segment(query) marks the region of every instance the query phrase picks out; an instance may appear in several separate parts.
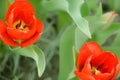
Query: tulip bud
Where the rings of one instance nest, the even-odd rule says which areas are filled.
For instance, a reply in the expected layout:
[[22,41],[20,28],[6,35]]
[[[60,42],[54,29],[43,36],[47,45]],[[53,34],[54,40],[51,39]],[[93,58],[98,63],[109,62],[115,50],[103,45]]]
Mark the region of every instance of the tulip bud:
[[112,22],[115,18],[117,15],[115,12],[111,11],[112,12],[108,12],[104,14],[103,15],[102,17],[103,21],[104,25],[105,24],[103,27],[103,29],[107,28]]

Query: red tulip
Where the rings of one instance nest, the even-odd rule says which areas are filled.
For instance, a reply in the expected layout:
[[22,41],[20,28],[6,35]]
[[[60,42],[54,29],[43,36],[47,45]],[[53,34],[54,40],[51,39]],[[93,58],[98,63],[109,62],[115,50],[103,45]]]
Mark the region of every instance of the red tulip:
[[7,23],[5,24],[4,22],[0,21],[0,38],[6,43],[11,46],[19,46],[23,47],[28,46],[34,43],[38,40],[42,33],[44,28],[43,25],[43,23],[39,20],[36,18],[34,8],[31,3],[30,3],[26,0],[16,0],[9,8],[7,13],[6,18]]
[[75,75],[77,75],[80,79],[85,80],[115,80],[116,77],[118,73],[120,68],[120,64],[119,60],[116,55],[112,53],[109,51],[102,51],[101,47],[95,42],[89,42],[85,44],[84,44],[82,48],[79,53],[77,66],[77,70],[75,71]]

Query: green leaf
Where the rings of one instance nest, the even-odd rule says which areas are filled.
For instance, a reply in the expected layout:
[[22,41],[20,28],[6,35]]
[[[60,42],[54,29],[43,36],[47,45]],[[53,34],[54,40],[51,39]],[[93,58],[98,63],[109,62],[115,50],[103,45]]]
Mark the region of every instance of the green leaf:
[[65,27],[69,25],[70,25],[71,21],[72,21],[68,14],[64,12],[61,11],[61,13],[60,11],[58,16],[59,16],[58,20],[59,18],[58,29],[59,31]]
[[75,33],[75,46],[77,50],[78,51],[79,51],[81,47],[86,41],[88,39],[86,35],[85,37],[85,33],[84,35],[78,28],[76,28]]
[[53,11],[58,10],[67,11],[68,7],[68,2],[65,0],[43,0],[41,3],[41,4],[46,11]]
[[45,69],[45,65],[46,61],[45,63],[45,58],[44,54],[41,49],[40,49],[36,46],[32,45],[34,46],[31,46],[23,48],[18,48],[20,47],[16,48],[13,48],[12,51],[16,54],[18,54],[24,56],[29,57],[35,60],[38,70],[38,75],[40,78],[43,73]]
[[9,47],[9,46],[4,43],[4,42],[0,40],[0,56],[2,56],[6,54],[4,53],[9,53],[10,52]]
[[80,11],[81,7],[84,2],[84,0],[51,0],[49,1],[43,0],[42,5],[43,5],[43,9],[44,7],[46,11],[56,11],[54,10],[60,11],[58,10],[67,12],[78,28],[86,35],[90,38],[91,38],[91,33],[90,35],[89,26],[87,20],[84,19],[81,15]]
[[74,40],[75,30],[75,26],[72,26],[70,27],[64,32],[62,38],[61,36],[60,47],[60,68],[59,72],[60,70],[59,75],[59,80],[67,80],[71,71],[72,71],[74,64],[73,53],[72,49],[74,45]]
[[[119,40],[120,42],[120,34],[117,34],[117,35],[113,43],[112,42],[112,46],[119,46],[120,44]],[[120,32],[119,31],[119,33],[120,33]]]
[[67,80],[77,80],[79,79],[75,77],[77,76],[74,74],[75,70],[77,70],[77,65],[78,53],[75,47],[73,47],[73,59],[74,63],[73,68],[71,71]]
[[20,56],[19,55],[15,55],[13,58],[14,63],[14,67],[13,70],[12,75],[15,75],[17,71],[18,66],[19,68]]
[[[86,17],[86,18],[89,23],[91,34],[93,34],[95,31],[100,29],[103,25],[102,21],[103,21],[101,17],[95,16],[90,16]],[[92,37],[93,37],[94,36],[92,36]]]
[[5,20],[6,13],[7,9],[7,0],[1,0],[0,3],[0,19]]
[[[90,29],[91,29],[93,34],[92,35],[92,39],[88,39],[85,35],[80,32],[79,29],[76,28],[75,35],[75,44],[78,52],[81,46],[82,46],[84,42],[89,41],[95,41],[101,44],[101,45],[105,43],[105,42],[111,35],[116,34],[117,34],[117,37],[116,37],[114,42],[113,42],[111,46],[104,47],[104,50],[109,50],[116,54],[120,57],[120,46],[119,48],[120,42],[119,43],[120,39],[120,34],[119,36],[120,30],[120,24],[119,23],[116,23],[112,24],[106,29],[99,28],[99,24],[98,26],[93,26],[95,27],[91,26]],[[94,29],[95,28],[97,29]]]
[[75,23],[82,33],[83,32],[86,36],[87,34],[88,38],[91,38],[91,35],[89,31],[88,22],[87,20],[83,18],[78,16],[78,17],[77,19],[77,15],[75,19],[75,16],[76,14],[74,14],[73,19]]
[[119,11],[120,9],[119,0],[110,0],[109,3],[109,4],[111,8],[112,9],[116,11]]
[[91,10],[95,10],[97,8],[98,4],[98,0],[85,0],[88,5],[89,9]]
[[106,39],[110,37],[112,35],[120,32],[120,24],[118,23],[113,23],[115,24],[111,24],[110,27],[109,27],[106,29],[100,29],[95,32],[92,37],[94,37],[89,41],[95,41],[101,44],[105,43]]
[[111,51],[117,55],[118,55],[119,59],[120,57],[120,34],[117,34],[117,35],[113,43],[109,46],[105,46],[104,49],[104,50],[108,50]]
[[84,2],[84,0],[69,0],[69,5],[68,14],[69,14],[76,25],[82,32],[90,38],[91,38],[91,35],[89,29],[88,21],[82,17],[80,11],[81,7]]
[[75,33],[75,45],[78,52],[79,50],[84,43],[88,40],[95,40],[93,39],[94,37],[93,33],[96,34],[95,32],[97,31],[98,32],[97,30],[101,29],[102,25],[103,27],[102,18],[101,19],[102,15],[101,4],[98,8],[97,12],[95,16],[89,16],[85,18],[88,20],[90,26],[90,30],[92,35],[92,39],[89,39],[86,35],[85,37],[85,33],[84,35],[78,28],[76,28]]
[[69,80],[79,80],[78,77],[74,76],[76,77],[74,77],[71,79]]
[[83,17],[85,16],[89,16],[90,12],[90,11],[86,2],[84,2],[83,5],[82,4],[80,11],[81,9],[81,13]]
[[20,79],[16,76],[12,79],[14,80],[18,80]]
[[103,19],[100,17],[101,13],[101,11],[99,15],[100,16],[90,16],[86,18],[89,22],[90,26],[91,33],[92,35],[92,39],[88,39],[85,35],[86,34],[82,34],[84,33],[80,32],[78,28],[76,28],[75,35],[75,45],[78,52],[80,48],[83,44],[84,43],[87,41],[95,41],[101,44],[103,44],[106,40],[107,38],[114,34],[119,32],[120,30],[120,26],[119,28],[120,24],[119,23],[111,24],[107,29],[103,29],[104,24],[105,24],[107,23],[102,23]]
[[102,16],[102,3],[100,3],[96,12],[96,16]]
[[41,3],[42,3],[43,0],[28,0],[31,2],[35,9],[36,15],[36,17],[43,21],[45,19],[46,15],[45,9],[44,8]]

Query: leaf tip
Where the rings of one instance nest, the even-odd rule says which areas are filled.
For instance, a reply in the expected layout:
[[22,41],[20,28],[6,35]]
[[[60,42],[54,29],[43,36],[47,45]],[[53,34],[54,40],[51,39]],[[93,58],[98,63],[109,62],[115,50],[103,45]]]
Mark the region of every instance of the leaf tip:
[[38,71],[38,77],[40,78],[41,77],[41,73]]
[[93,39],[92,38],[91,34],[90,36],[88,36],[89,39]]
[[92,37],[90,32],[88,30],[88,33],[84,33],[90,40]]

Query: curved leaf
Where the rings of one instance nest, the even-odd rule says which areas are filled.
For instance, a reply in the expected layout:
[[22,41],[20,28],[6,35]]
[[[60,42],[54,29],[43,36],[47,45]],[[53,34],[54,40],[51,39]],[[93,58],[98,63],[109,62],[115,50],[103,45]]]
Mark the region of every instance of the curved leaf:
[[74,22],[81,31],[90,38],[91,38],[91,34],[89,30],[89,28],[88,21],[82,17],[81,13],[80,12],[81,7],[84,2],[84,0],[68,0],[69,4],[69,8],[68,13],[70,15]]
[[73,68],[74,64],[73,53],[72,48],[74,45],[74,41],[75,27],[73,26],[71,27],[70,27],[64,32],[60,42],[60,68],[59,72],[60,70],[59,75],[59,80],[67,80],[69,76],[69,75],[71,72]]
[[28,46],[30,47],[20,48],[18,47],[11,50],[15,53],[23,56],[29,57],[35,60],[37,67],[38,71],[38,75],[40,78],[43,73],[45,69],[45,65],[46,61],[45,63],[45,58],[44,54],[41,49],[40,49],[36,46]]
[[84,0],[52,0],[48,1],[43,1],[42,4],[44,8],[48,11],[61,10],[67,12],[77,27],[86,35],[90,38],[91,38],[91,34],[89,30],[89,28],[88,21],[82,17],[80,11],[81,7],[84,2]]

